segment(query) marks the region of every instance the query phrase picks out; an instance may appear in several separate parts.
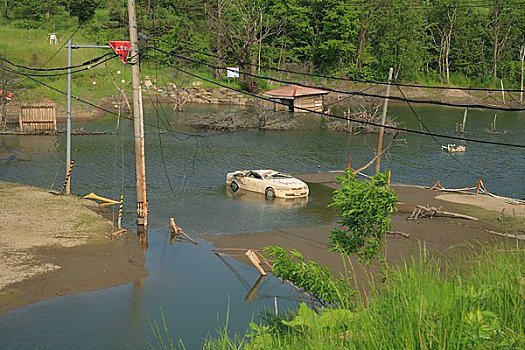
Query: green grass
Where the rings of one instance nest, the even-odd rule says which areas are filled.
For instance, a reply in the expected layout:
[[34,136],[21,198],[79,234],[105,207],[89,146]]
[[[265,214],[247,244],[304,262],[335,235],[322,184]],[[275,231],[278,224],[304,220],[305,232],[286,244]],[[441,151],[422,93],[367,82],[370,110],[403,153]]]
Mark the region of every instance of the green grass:
[[217,339],[208,339],[204,348],[211,349],[486,349],[525,349],[525,250],[489,249],[476,247],[467,253],[447,261],[441,261],[431,258],[410,261],[401,267],[388,269],[385,282],[376,285],[368,296],[366,305],[361,304],[350,311],[347,317],[328,325],[320,322],[325,311],[321,311],[315,324],[304,322],[299,326],[286,326],[279,320],[252,325],[244,341],[242,337],[230,338],[224,330]]

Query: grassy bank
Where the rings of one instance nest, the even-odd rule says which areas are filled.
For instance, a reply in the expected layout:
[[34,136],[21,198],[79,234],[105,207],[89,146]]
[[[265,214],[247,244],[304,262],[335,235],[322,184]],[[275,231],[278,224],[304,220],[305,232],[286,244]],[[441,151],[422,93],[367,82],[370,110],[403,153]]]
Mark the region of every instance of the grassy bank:
[[[108,32],[94,38],[88,27],[77,30],[74,28],[58,33],[58,45],[49,45],[49,31],[37,29],[22,29],[0,23],[0,30],[3,34],[3,40],[0,44],[0,56],[19,66],[39,68],[67,67],[67,39],[73,35],[72,40],[74,44],[107,45],[107,40],[119,40],[127,38],[127,32],[118,37]],[[131,78],[130,65],[124,65],[115,57],[101,64],[93,63],[89,69],[80,70],[88,66],[73,69],[72,86],[73,95],[93,103],[99,103],[101,98],[106,98],[120,95],[117,88],[122,88],[131,94]],[[1,70],[0,75],[7,80],[7,89],[16,93],[13,102],[31,102],[49,99],[60,105],[65,105],[65,95],[53,89],[57,89],[65,92],[67,88],[65,71],[55,71],[39,72],[31,71],[5,63],[5,67],[17,72],[8,72]],[[196,78],[175,71],[165,65],[161,64],[158,60],[167,61],[166,55],[149,51],[146,58],[141,63],[141,73],[143,80],[147,75],[152,81],[156,81],[159,88],[165,89],[166,84],[174,83],[178,86],[191,86]],[[72,66],[80,65],[102,55],[113,52],[109,49],[74,49],[72,56]],[[193,73],[206,79],[213,80],[213,72],[208,69],[188,69]],[[236,80],[229,81],[225,79],[222,83],[236,88],[240,87]],[[217,87],[213,84],[202,81],[200,87]],[[42,76],[25,77],[26,73],[37,74]],[[75,103],[78,107],[88,108],[80,103]],[[144,100],[149,102],[148,95],[144,93]]]
[[207,340],[205,349],[525,349],[525,251],[513,249],[473,249],[468,254],[445,261],[428,258],[410,262],[400,267],[387,270],[384,283],[377,284],[366,300],[366,305],[360,304],[351,310],[320,309],[316,315],[303,305],[291,323],[272,317],[258,325],[252,324],[246,336],[229,337],[226,331],[222,332],[217,340]]

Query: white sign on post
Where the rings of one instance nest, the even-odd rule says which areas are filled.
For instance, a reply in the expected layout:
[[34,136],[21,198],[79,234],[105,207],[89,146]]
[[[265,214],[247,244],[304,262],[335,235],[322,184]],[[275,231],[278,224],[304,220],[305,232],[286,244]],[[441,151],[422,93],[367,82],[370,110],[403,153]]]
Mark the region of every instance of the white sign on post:
[[240,67],[226,67],[227,74],[227,78],[238,78],[240,77],[239,68]]

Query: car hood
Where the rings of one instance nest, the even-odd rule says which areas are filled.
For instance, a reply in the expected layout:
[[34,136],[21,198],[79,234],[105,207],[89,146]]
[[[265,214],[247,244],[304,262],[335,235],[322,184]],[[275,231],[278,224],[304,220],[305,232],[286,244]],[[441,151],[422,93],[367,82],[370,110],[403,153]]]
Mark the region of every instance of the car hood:
[[274,183],[280,185],[298,187],[302,187],[307,185],[302,181],[298,179],[292,178],[285,178],[283,179],[266,179],[272,183]]

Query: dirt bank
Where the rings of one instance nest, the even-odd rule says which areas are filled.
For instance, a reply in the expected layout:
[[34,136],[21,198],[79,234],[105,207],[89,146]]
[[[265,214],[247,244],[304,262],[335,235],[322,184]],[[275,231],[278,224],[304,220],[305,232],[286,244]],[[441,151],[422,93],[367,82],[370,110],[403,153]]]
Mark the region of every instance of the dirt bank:
[[[461,247],[486,243],[492,244],[505,241],[501,237],[490,234],[487,230],[503,232],[504,228],[498,220],[501,216],[501,209],[504,203],[499,201],[500,206],[494,204],[495,199],[487,196],[445,195],[418,186],[393,186],[399,196],[398,212],[392,217],[393,230],[409,234],[409,239],[399,235],[387,235],[386,252],[387,262],[398,263],[411,256],[417,256],[424,247],[433,255],[441,255],[449,251],[461,252]],[[210,236],[204,237],[221,248],[253,248],[260,249],[269,245],[280,245],[290,249],[296,249],[302,252],[308,260],[313,260],[329,266],[336,272],[344,272],[340,255],[328,251],[328,238],[332,229],[338,225],[335,217],[334,222],[327,225],[231,235]],[[483,220],[475,221],[453,218],[444,218],[422,219],[418,222],[406,220],[416,205],[428,205],[437,207],[442,206],[442,210],[480,217]],[[337,188],[336,173],[299,175],[303,181],[322,184],[331,188]],[[354,262],[353,267],[359,279],[372,271],[376,268],[365,268]],[[525,218],[525,205],[514,206],[515,213],[521,213]],[[521,229],[525,229],[525,221],[520,221]]]
[[111,240],[106,237],[113,229],[112,223],[91,209],[93,203],[71,196],[56,196],[48,193],[44,190],[31,187],[0,182],[0,205],[3,209],[2,222],[0,229],[0,259],[2,266],[0,273],[0,314],[17,307],[56,296],[103,288],[137,280],[145,276],[144,259],[135,235],[129,233],[117,240]]

